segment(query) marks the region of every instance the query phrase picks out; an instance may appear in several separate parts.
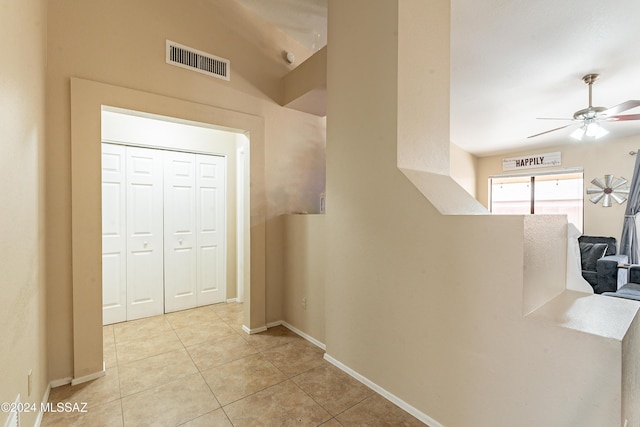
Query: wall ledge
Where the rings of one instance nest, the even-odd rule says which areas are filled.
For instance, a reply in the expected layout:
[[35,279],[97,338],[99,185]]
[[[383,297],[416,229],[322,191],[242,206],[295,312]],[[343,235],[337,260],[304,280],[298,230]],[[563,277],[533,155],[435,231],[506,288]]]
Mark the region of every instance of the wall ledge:
[[488,210],[456,182],[451,176],[412,169],[403,168],[399,167],[399,169],[442,215],[486,215],[490,214]]
[[604,296],[595,294],[591,295],[580,292],[567,290],[551,300],[525,317],[551,325],[573,330],[592,335],[610,339],[621,342],[625,336],[640,309],[640,304],[634,301]]

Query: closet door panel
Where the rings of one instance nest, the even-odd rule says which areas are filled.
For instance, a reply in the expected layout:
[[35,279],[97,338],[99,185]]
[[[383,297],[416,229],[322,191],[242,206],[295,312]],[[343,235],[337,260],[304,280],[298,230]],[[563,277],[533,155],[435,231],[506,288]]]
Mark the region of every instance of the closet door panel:
[[165,243],[165,312],[169,312],[196,307],[196,201],[195,154],[166,151],[164,155],[164,183],[165,205],[164,239]]
[[111,144],[102,144],[102,285],[103,325],[126,321],[126,228],[125,217],[126,195],[125,170],[126,158],[125,147]]
[[197,173],[197,223],[198,229],[197,290],[198,294],[197,305],[203,305],[224,302],[226,298],[226,221],[225,215],[226,189],[226,158],[217,156],[196,155]]
[[127,204],[126,208],[127,228],[127,320],[132,320],[164,313],[163,258],[163,172],[162,151],[127,146]]

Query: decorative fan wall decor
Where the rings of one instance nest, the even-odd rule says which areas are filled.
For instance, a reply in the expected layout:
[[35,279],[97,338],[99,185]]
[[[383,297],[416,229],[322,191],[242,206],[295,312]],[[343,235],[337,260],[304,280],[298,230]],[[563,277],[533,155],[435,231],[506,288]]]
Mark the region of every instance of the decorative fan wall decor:
[[623,187],[628,181],[622,177],[616,179],[613,175],[606,174],[608,175],[604,175],[604,183],[598,178],[591,179],[591,184],[595,185],[598,188],[589,187],[586,191],[588,195],[593,195],[589,199],[592,203],[596,204],[602,200],[602,207],[612,207],[611,199],[615,200],[619,205],[626,201],[630,191],[629,187]]

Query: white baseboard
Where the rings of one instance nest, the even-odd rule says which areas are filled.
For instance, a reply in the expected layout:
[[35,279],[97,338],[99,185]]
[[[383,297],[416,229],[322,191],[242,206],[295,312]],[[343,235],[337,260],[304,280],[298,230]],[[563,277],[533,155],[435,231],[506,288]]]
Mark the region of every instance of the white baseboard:
[[310,342],[325,351],[326,351],[326,345],[318,340],[284,321],[280,320],[280,321],[271,322],[266,325],[267,328],[270,328],[282,325],[296,334]]
[[71,384],[73,378],[71,377],[65,377],[65,378],[54,380],[51,381],[49,385],[50,388],[56,388],[64,385]]
[[247,333],[248,334],[254,334],[266,331],[267,329],[266,325],[258,328],[251,329],[249,328],[245,325],[242,326],[243,331]]
[[283,325],[284,322],[281,319],[280,321],[270,322],[272,323],[267,323],[266,326],[268,328],[270,328],[278,326]]
[[337,360],[326,353],[326,345],[316,339],[284,321],[280,320],[275,322],[268,323],[264,329],[282,325],[293,332],[325,351],[324,359],[377,393],[394,404],[426,424],[432,427],[443,427],[443,425],[383,388]]
[[102,377],[106,375],[106,365],[103,361],[103,367],[102,371],[100,371],[87,375],[77,378],[73,378],[71,381],[71,385],[73,386],[93,380]]
[[[42,398],[40,408],[41,406],[41,408],[47,404],[52,386],[52,383],[49,383],[46,389]],[[38,415],[34,424],[34,427],[40,427],[43,418],[44,412],[40,411],[39,411]]]
[[238,302],[237,299],[238,298],[231,298],[229,299],[228,300],[227,298],[226,303],[233,303]]
[[281,324],[288,329],[305,339],[318,347],[324,351],[326,351],[326,345],[318,340],[284,321],[281,322]]
[[431,427],[444,427],[443,425],[419,410],[409,404],[357,372],[325,353],[323,358],[327,361],[374,391],[410,414],[419,420]]

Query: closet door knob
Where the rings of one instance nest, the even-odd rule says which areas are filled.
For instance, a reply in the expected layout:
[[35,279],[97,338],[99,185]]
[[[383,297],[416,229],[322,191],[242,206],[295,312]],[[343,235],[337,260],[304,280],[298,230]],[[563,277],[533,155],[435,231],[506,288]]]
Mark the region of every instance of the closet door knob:
[[180,246],[181,244],[182,246],[183,241],[181,238],[179,241]]
[[143,243],[144,247],[147,247],[148,243],[149,242],[145,241]]

